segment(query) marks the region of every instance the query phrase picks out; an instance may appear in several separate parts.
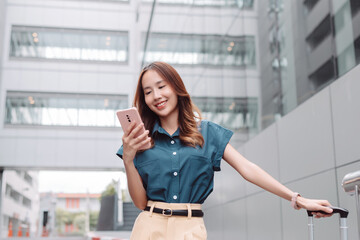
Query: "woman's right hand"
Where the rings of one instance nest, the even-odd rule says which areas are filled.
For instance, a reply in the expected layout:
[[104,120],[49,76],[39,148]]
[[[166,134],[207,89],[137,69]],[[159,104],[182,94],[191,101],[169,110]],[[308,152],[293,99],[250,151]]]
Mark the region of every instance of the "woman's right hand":
[[137,137],[135,137],[137,133],[141,130],[144,125],[143,123],[136,125],[136,122],[132,122],[128,127],[128,128],[124,130],[124,134],[122,138],[123,144],[123,158],[124,164],[126,164],[132,162],[137,152],[140,148],[141,147],[151,141],[151,137],[148,137],[149,131],[147,130],[143,133]]
[[125,168],[127,179],[128,185],[128,189],[131,197],[136,207],[142,210],[146,207],[147,199],[146,192],[143,185],[142,180],[135,166],[133,161],[138,150],[144,145],[150,142],[151,138],[148,137],[149,131],[147,130],[139,136],[134,137],[139,133],[143,127],[143,123],[138,125],[134,122],[132,122],[127,129],[124,129],[124,134],[122,138],[123,144],[123,160]]

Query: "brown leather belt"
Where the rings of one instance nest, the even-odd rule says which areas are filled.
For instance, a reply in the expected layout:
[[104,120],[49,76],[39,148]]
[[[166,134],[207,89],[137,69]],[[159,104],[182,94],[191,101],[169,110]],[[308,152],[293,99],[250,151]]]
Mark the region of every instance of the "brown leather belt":
[[[182,210],[170,209],[166,209],[154,208],[153,211],[155,213],[161,214],[165,216],[188,216],[188,210]],[[191,216],[194,217],[203,217],[204,214],[202,210],[191,210]],[[143,210],[148,211],[150,211],[151,207],[149,206],[148,206]]]

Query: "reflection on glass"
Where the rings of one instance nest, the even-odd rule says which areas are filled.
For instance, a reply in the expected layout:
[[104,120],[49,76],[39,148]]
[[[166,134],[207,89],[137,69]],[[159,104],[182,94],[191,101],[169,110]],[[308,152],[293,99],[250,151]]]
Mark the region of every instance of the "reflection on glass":
[[[259,54],[261,58],[260,70],[261,74],[261,115],[262,128],[266,127],[327,86],[360,63],[360,34],[359,29],[360,1],[356,0],[305,0],[299,3],[277,0],[270,0],[258,5],[259,11],[268,13],[268,18],[259,18],[258,24],[260,37],[266,31],[269,40],[267,44],[259,44]],[[294,11],[300,4],[303,9],[294,15]]]
[[322,21],[309,35],[306,40],[310,51],[312,51],[318,47],[323,41],[326,37],[330,35],[332,30],[331,24],[331,19],[330,14],[326,16]]
[[77,29],[51,28],[38,27],[12,26],[10,56],[20,58],[31,58],[86,61],[115,62],[128,62],[128,33],[126,32],[101,31]]
[[318,2],[320,0],[306,0],[304,1],[304,5],[306,12],[306,13],[310,12],[313,8]]
[[128,97],[124,95],[120,96],[116,95],[96,95],[74,94],[61,94],[63,93],[54,94],[23,92],[8,92],[6,100],[6,109],[5,124],[16,125],[33,125],[56,126],[79,126],[102,127],[114,127],[119,126],[116,116],[116,110],[128,107]]
[[160,60],[172,64],[188,65],[192,64],[201,65],[232,66],[255,66],[256,62],[255,51],[255,41],[253,36],[232,37],[228,36],[225,37],[216,35],[203,35],[156,33],[151,33],[145,59],[146,62],[151,62]]
[[244,129],[257,130],[257,111],[258,113],[257,98],[236,98],[214,97],[192,97],[192,99],[201,111],[204,119],[212,121],[230,129],[237,130]]
[[[97,2],[127,2],[128,4],[129,0],[75,0],[78,1],[82,1]],[[74,0],[68,0],[71,1],[76,1]]]
[[345,73],[356,65],[356,61],[354,45],[354,38],[352,17],[350,5],[350,1],[339,1],[341,0],[333,1],[333,5],[335,9],[334,18],[334,25],[336,48],[336,55],[338,56],[337,63],[339,77]]
[[[252,9],[254,1],[252,0],[157,0],[158,3],[163,4],[173,4],[186,5],[205,6],[226,7],[237,7],[243,9]],[[143,2],[153,2],[153,0],[143,0]]]

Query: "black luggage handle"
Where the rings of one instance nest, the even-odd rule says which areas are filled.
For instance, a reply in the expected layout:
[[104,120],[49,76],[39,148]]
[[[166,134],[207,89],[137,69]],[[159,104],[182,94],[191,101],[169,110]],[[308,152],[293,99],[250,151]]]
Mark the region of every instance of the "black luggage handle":
[[[333,209],[333,213],[338,213],[340,214],[340,218],[347,218],[349,211],[346,209],[338,207],[330,206],[328,207],[332,209]],[[309,217],[313,217],[312,212],[317,212],[325,214],[329,214],[323,211],[315,211],[307,210],[307,213]]]

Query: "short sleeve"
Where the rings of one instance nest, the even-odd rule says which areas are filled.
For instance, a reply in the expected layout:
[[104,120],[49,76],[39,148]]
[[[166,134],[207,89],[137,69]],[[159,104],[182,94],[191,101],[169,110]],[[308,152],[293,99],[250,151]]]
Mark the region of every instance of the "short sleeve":
[[215,147],[215,152],[213,156],[214,156],[212,160],[213,162],[213,170],[215,171],[219,171],[221,170],[220,166],[221,162],[225,149],[231,138],[233,134],[233,132],[232,131],[212,122],[208,122],[208,136],[211,140],[210,141]]
[[116,155],[122,159],[123,155],[123,146],[121,146],[117,152]]

